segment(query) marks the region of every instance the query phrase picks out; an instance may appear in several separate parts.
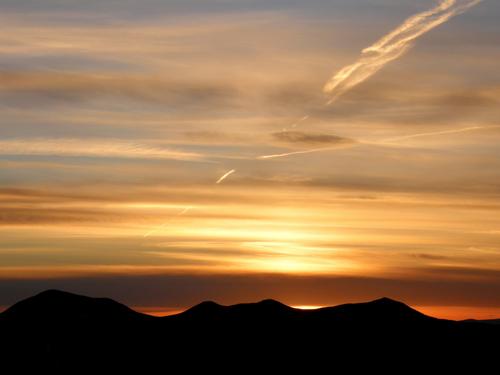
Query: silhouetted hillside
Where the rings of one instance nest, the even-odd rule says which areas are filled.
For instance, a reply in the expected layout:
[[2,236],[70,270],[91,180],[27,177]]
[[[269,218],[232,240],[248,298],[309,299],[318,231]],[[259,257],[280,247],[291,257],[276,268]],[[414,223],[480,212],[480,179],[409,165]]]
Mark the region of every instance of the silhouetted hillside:
[[18,321],[20,323],[29,324],[38,323],[70,321],[82,323],[87,322],[95,323],[102,322],[131,321],[137,319],[147,319],[151,317],[136,312],[124,305],[107,298],[93,298],[56,290],[47,290],[28,299],[18,302],[4,312],[1,316],[5,319]]
[[180,314],[161,318],[147,316],[109,299],[93,298],[57,291],[47,291],[17,303],[0,315],[1,351],[5,359],[2,363],[4,368],[14,367],[18,371],[32,369],[75,373],[74,369],[91,371],[97,367],[110,373],[122,370],[156,371],[181,366],[187,371],[203,366],[206,370],[223,369],[231,361],[255,368],[265,364],[290,369],[300,364],[318,368],[344,362],[393,357],[421,364],[427,361],[461,361],[465,359],[490,358],[499,349],[500,326],[478,322],[456,322],[429,317],[400,302],[385,298],[365,303],[349,304],[315,310],[303,310],[295,309],[273,300],[224,307],[214,302],[204,302]]
[[470,319],[466,319],[468,320],[464,320],[461,322],[468,323],[478,323],[496,325],[500,325],[500,319],[490,319],[484,320]]

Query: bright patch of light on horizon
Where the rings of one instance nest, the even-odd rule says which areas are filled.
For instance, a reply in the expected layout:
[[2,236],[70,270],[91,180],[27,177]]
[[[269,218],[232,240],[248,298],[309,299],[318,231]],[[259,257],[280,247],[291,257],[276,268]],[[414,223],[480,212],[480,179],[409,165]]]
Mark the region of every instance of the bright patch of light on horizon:
[[316,310],[324,307],[325,306],[315,305],[293,305],[292,308],[303,310]]

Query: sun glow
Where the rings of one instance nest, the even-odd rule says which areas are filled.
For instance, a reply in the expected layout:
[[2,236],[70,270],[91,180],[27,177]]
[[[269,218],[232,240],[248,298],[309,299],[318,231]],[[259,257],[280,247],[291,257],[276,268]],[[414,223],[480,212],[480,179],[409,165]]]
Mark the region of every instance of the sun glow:
[[290,307],[292,307],[296,309],[305,310],[316,310],[324,307],[325,306],[315,305],[294,305]]

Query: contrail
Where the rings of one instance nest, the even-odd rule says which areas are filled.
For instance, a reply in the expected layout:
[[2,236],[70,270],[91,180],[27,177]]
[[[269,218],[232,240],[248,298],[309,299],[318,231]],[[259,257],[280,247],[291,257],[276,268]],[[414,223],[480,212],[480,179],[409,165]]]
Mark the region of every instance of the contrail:
[[413,41],[434,28],[446,22],[451,18],[464,12],[481,2],[483,0],[441,0],[438,5],[431,9],[420,13],[408,18],[405,22],[375,43],[371,46],[364,49],[359,59],[354,63],[343,68],[330,79],[324,87],[323,91],[331,96],[327,104],[335,102],[339,97],[375,74],[388,63],[401,57],[413,46]]
[[[356,62],[341,69],[325,84],[323,91],[331,97],[325,105],[330,105],[345,93],[374,75],[387,64],[403,56],[413,46],[413,42],[421,36],[455,16],[463,13],[483,0],[440,0],[439,4],[429,10],[417,14],[409,18],[405,22],[370,46],[362,50],[361,55]],[[429,136],[450,134],[477,130],[499,126],[486,127],[476,126],[472,127],[444,131],[414,134],[387,139],[377,142],[365,142],[359,141],[346,147],[354,147],[364,144],[377,144],[395,142],[413,138]],[[299,154],[305,154],[326,151],[340,148],[336,147],[320,148],[277,154],[257,156],[257,159],[263,160],[286,157]],[[311,117],[308,113],[290,126],[294,128]],[[232,169],[219,178],[215,184],[219,184],[236,171]],[[167,222],[145,234],[145,238],[163,227]],[[192,207],[187,207],[176,216],[182,215],[189,211]]]
[[[152,229],[143,235],[145,238],[150,236],[158,231],[162,229],[170,222],[175,218],[170,218],[169,220],[159,226],[159,227]],[[237,170],[233,169],[227,172],[216,181],[216,184],[219,184],[224,181],[227,177],[236,172],[236,171]],[[181,216],[185,214],[194,207],[190,206],[187,206],[189,207],[186,207],[181,211],[177,214],[176,213],[175,217]]]
[[[447,21],[451,18],[462,13],[481,2],[483,0],[441,0],[438,5],[431,9],[412,16],[395,29],[370,46],[362,50],[362,55],[356,62],[343,68],[330,79],[324,87],[323,91],[331,96],[327,104],[329,105],[336,101],[339,97],[375,74],[388,63],[401,57],[413,46],[412,42],[424,34]],[[388,142],[430,135],[448,134],[466,131],[475,130],[482,127],[473,127],[462,129],[426,134],[418,134],[390,139],[381,142]],[[256,159],[268,159],[285,157],[295,155],[325,151],[330,148],[324,148],[261,156]],[[292,129],[307,120],[310,116],[306,115],[293,124]]]
[[264,160],[268,159],[272,159],[286,157],[294,155],[303,154],[314,153],[324,151],[348,147],[353,147],[354,144],[351,145],[337,146],[321,148],[318,148],[306,150],[296,151],[285,153],[266,155],[258,156],[257,159]]
[[194,207],[190,206],[189,206],[185,208],[178,214],[175,216],[181,216],[185,214]]
[[487,129],[500,128],[500,125],[494,125],[492,126],[477,126],[441,131],[423,133],[419,133],[385,139],[378,141],[364,141],[360,140],[348,145],[324,148],[319,148],[278,154],[258,156],[257,159],[270,159],[286,157],[301,154],[306,154],[327,151],[335,149],[356,147],[363,145],[382,145],[391,143],[395,143],[409,139],[432,136],[436,136],[461,133]]
[[258,156],[257,159],[262,159],[260,160],[269,159],[280,158],[299,154],[316,153],[314,152],[324,151],[332,149],[331,147],[327,148],[322,148],[306,150],[290,152],[288,153],[275,154]]
[[[463,13],[472,7],[480,3],[483,0],[440,0],[439,4],[431,9],[412,16],[405,21],[398,27],[384,36],[372,45],[362,50],[360,58],[354,63],[343,68],[334,75],[325,85],[323,91],[331,96],[326,105],[330,105],[347,92],[372,76],[390,62],[401,57],[413,46],[413,42],[418,38],[436,27],[446,22],[453,17]],[[310,115],[306,115],[291,125],[291,128],[295,128],[300,124],[310,118]],[[286,127],[283,131],[287,131]]]
[[472,126],[474,127],[469,127],[449,130],[432,132],[422,133],[413,134],[409,135],[390,138],[380,141],[380,143],[388,143],[401,141],[409,139],[438,135],[454,134],[459,133],[468,132],[478,130],[497,128],[500,126]]
[[[169,220],[162,224],[158,227],[151,230],[146,233],[143,237],[148,237],[153,234],[162,229],[170,222],[172,221],[174,217],[173,217],[169,219]],[[181,211],[174,216],[176,217],[181,216],[185,214],[194,207],[190,206],[187,206]]]
[[306,115],[304,116],[293,124],[292,123],[291,128],[295,128],[301,123],[309,119],[310,116],[308,115]]
[[216,181],[216,184],[219,184],[227,178],[227,177],[236,172],[236,171],[237,170],[233,169],[227,172]]

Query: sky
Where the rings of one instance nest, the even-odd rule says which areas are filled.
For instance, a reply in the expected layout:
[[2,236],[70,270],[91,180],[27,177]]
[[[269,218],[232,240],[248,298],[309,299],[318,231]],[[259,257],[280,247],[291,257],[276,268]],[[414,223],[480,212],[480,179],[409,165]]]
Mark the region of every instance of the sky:
[[[139,310],[158,313],[181,310],[207,299],[227,304],[273,298],[295,306],[323,306],[388,297],[401,300],[432,315],[454,318],[500,318],[500,70],[500,3],[489,0],[313,0],[309,1],[281,0],[120,0],[0,0],[0,306],[4,307],[49,287],[116,299]],[[410,27],[391,35],[402,24]]]

